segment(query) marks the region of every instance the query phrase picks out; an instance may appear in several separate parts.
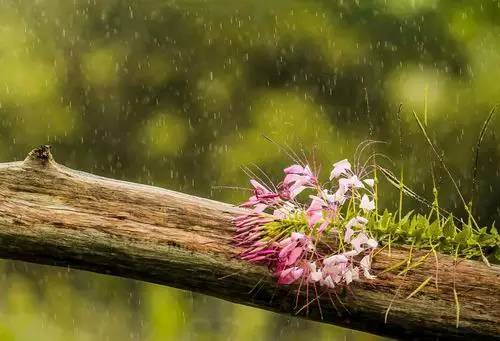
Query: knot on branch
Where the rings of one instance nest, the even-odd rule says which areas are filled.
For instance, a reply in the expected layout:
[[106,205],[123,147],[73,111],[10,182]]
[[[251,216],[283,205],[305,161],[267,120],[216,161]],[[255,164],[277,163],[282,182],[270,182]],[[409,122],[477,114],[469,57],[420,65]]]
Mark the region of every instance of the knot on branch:
[[32,150],[28,155],[24,161],[25,164],[46,166],[50,164],[55,162],[52,156],[51,151],[51,146],[49,145],[40,145],[40,146]]

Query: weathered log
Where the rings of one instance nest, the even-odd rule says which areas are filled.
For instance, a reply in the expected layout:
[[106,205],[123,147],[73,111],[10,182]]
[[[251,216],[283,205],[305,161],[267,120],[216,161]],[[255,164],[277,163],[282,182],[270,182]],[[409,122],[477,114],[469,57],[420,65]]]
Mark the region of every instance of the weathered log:
[[[41,146],[31,152],[24,161],[0,164],[0,257],[44,264],[70,267],[157,283],[194,291],[261,308],[286,313],[294,313],[295,291],[289,288],[278,288],[266,268],[238,260],[234,256],[240,251],[230,243],[234,229],[230,218],[245,211],[234,206],[154,187],[109,179],[69,169],[54,162],[48,146]],[[327,295],[320,299],[324,322],[398,338],[497,338],[500,334],[500,309],[498,302],[500,295],[500,266],[488,267],[479,261],[459,260],[455,267],[453,257],[439,254],[439,290],[431,283],[411,298],[404,299],[426,278],[436,272],[435,256],[428,257],[424,263],[410,271],[406,277],[391,273],[380,274],[374,281],[352,284],[352,292],[345,292],[341,298],[348,312],[343,308],[334,309]],[[375,257],[373,268],[376,273],[408,257],[408,250],[392,248],[391,255],[383,251]],[[456,313],[453,289],[454,282],[460,305],[460,326],[456,328]],[[305,318],[320,320],[319,310],[314,302]],[[383,316],[399,287],[399,294],[394,301],[386,324]]]

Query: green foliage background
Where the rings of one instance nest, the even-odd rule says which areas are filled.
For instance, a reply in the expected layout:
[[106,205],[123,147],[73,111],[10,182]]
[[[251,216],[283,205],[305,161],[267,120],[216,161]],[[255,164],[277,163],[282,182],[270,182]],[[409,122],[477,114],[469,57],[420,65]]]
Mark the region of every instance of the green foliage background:
[[[482,121],[500,96],[500,1],[413,0],[315,1],[124,1],[0,0],[0,160],[22,159],[31,148],[42,143],[52,144],[58,161],[71,167],[120,179],[146,183],[235,203],[242,199],[246,193],[213,189],[219,185],[243,185],[248,180],[239,167],[254,163],[279,180],[281,168],[291,161],[260,135],[265,134],[298,150],[314,151],[316,160],[327,169],[332,161],[351,156],[357,144],[368,137],[389,142],[379,149],[394,161],[393,169],[405,168],[405,183],[432,199],[431,156],[410,111],[424,112],[425,101],[428,107],[427,124],[436,143],[441,146],[466,198],[470,198],[473,151]],[[0,336],[1,340],[172,339],[302,339],[307,337],[369,339],[367,335],[268,313],[173,289],[82,272],[4,261],[0,262]],[[475,200],[475,213],[483,226],[499,218],[500,120],[495,119],[481,149],[479,194]],[[448,180],[435,166],[441,202],[458,215],[464,214]],[[381,204],[389,208],[397,206],[397,194],[386,190]],[[395,118],[399,102],[404,104],[400,122]],[[418,209],[418,205],[406,199],[405,207]]]

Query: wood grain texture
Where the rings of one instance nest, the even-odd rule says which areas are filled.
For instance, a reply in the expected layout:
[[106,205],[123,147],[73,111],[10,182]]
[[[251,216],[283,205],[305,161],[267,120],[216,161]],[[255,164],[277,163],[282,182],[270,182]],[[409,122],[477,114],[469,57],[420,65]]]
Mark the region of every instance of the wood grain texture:
[[[265,267],[248,264],[234,258],[238,251],[231,243],[233,228],[230,218],[245,211],[234,206],[154,187],[109,179],[69,169],[54,162],[48,147],[41,146],[30,153],[25,161],[0,164],[0,257],[50,265],[65,266],[162,284],[215,296],[231,301],[285,313],[294,313],[295,293],[289,288],[277,288],[274,280]],[[327,297],[321,300],[324,322],[398,338],[459,338],[463,339],[496,338],[500,335],[500,266],[488,267],[477,261],[460,260],[456,266],[456,288],[460,303],[460,327],[455,329],[455,307],[453,291],[454,263],[451,257],[439,254],[439,291],[431,283],[410,299],[404,300],[425,278],[435,273],[436,264],[433,255],[405,277],[390,273],[380,274],[375,281],[354,284],[352,293],[344,293],[341,297],[349,312],[335,310]],[[393,249],[390,256],[383,251],[374,258],[374,274],[408,257],[408,250]],[[384,325],[384,313],[399,286],[401,290]],[[316,305],[312,304],[306,319],[320,320],[320,315]]]

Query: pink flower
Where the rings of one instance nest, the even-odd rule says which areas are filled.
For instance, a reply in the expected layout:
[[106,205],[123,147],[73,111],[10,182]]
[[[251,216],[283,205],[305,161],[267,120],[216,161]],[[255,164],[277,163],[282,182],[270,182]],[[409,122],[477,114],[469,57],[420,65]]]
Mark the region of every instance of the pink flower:
[[308,164],[304,167],[301,166],[296,164],[291,166],[284,169],[284,173],[288,175],[293,174],[302,176],[307,177],[311,179],[316,179]]
[[307,218],[309,226],[309,227],[313,227],[315,225],[319,222],[323,220],[323,208],[327,206],[326,202],[322,199],[316,196],[311,196],[312,200],[313,199],[310,205],[306,211]]
[[295,198],[299,194],[305,189],[312,186],[317,182],[317,178],[312,172],[309,166],[307,165],[303,167],[299,165],[293,165],[284,169],[284,173],[286,174],[285,178],[283,182],[283,186],[287,191],[287,193],[291,199]]
[[233,238],[237,246],[243,247],[245,249],[239,254],[239,258],[253,262],[268,262],[274,255],[277,252],[275,248],[262,241],[264,230],[264,225],[275,220],[272,216],[255,213],[252,213],[234,217],[233,222],[236,228],[236,234]]
[[265,210],[268,206],[267,204],[261,203],[257,202],[259,203],[254,204],[254,206],[253,211],[257,213],[261,213],[265,211]]
[[328,266],[329,265],[341,263],[346,263],[348,262],[348,258],[345,255],[341,254],[337,254],[339,255],[334,255],[324,259],[323,262],[323,264]]
[[278,274],[285,268],[292,265],[296,264],[303,256],[307,252],[313,249],[314,247],[311,241],[308,237],[301,233],[293,232],[291,236],[281,241],[278,245],[281,248],[278,254],[276,269],[276,273]]
[[327,189],[323,189],[317,196],[310,196],[313,200],[310,206],[306,212],[312,214],[310,215],[315,215],[310,226],[312,226],[318,222],[322,222],[318,229],[318,233],[324,231],[333,220],[337,217],[339,205],[335,200],[335,195],[330,194]]
[[351,165],[347,159],[345,159],[333,164],[333,168],[330,174],[330,180],[337,178],[341,175],[347,175],[347,172],[351,170]]
[[319,282],[323,277],[321,270],[313,272],[310,275],[310,281],[315,282]]
[[347,263],[333,263],[328,265],[324,265],[322,271],[325,278],[330,277],[334,283],[338,284],[339,283],[343,280],[343,276],[347,268]]
[[278,284],[286,285],[291,284],[297,280],[301,277],[304,271],[304,269],[297,267],[292,267],[284,270],[279,273],[278,282]]
[[292,249],[290,253],[288,255],[286,265],[291,265],[296,263],[296,262],[303,253],[304,251],[302,247],[297,247],[293,249]]
[[[298,242],[296,241],[292,241],[290,238],[290,240],[280,251],[278,257],[281,258],[288,258],[293,249],[294,250],[298,244]],[[288,264],[288,259],[287,262]]]
[[296,241],[303,242],[301,243],[307,244],[305,243],[310,243],[310,241],[308,237],[302,233],[298,232],[292,232],[291,236],[291,240]]
[[[360,180],[357,175],[352,172],[350,164],[346,158],[334,164],[329,180],[338,179],[338,187],[335,192],[330,189],[323,188],[309,166],[296,164],[284,169],[285,177],[275,190],[253,179],[249,180],[253,188],[253,194],[242,206],[252,208],[251,212],[237,217],[233,220],[236,230],[234,241],[237,247],[242,248],[239,258],[249,262],[267,265],[274,273],[280,285],[292,284],[300,280],[320,285],[328,290],[338,286],[347,285],[359,279],[361,270],[365,279],[375,278],[371,273],[371,258],[367,254],[378,246],[378,242],[365,232],[365,225],[369,222],[365,217],[357,216],[346,222],[342,208],[346,200],[355,200],[359,203],[358,207],[365,213],[374,209],[375,203],[370,192],[375,183],[373,179]],[[337,245],[338,250],[328,255],[323,248],[315,249],[316,244],[325,233],[315,233],[323,231],[332,225],[332,233],[344,240],[344,244]],[[302,203],[302,198],[295,199],[301,192],[309,188],[315,191],[315,195],[310,195],[307,203]],[[302,222],[303,216],[312,230],[306,233],[298,232],[303,231]],[[284,234],[296,224],[298,230],[291,233],[285,238]],[[345,229],[338,226],[345,223]],[[278,224],[283,221],[283,226]]]
[[254,195],[249,198],[246,202],[241,205],[243,207],[249,207],[254,206],[254,212],[261,212],[265,210],[268,206],[277,204],[280,200],[279,194],[271,191],[257,181],[251,178],[250,182],[254,189]]
[[261,262],[267,260],[276,253],[276,249],[256,249],[256,250],[245,254],[240,257],[241,259],[246,260],[250,262],[255,262],[253,263]]
[[298,195],[304,190],[309,187],[307,186],[299,185],[298,186],[296,182],[296,184],[290,187],[289,190],[289,194],[291,199],[293,199]]
[[329,221],[328,220],[324,220],[321,224],[318,229],[318,233],[319,231],[320,233],[324,231],[328,226],[329,225]]
[[344,277],[346,284],[350,284],[352,281],[353,280],[351,271],[349,269],[344,275]]
[[279,242],[279,246],[281,247],[285,247],[286,246],[292,242],[304,241],[308,239],[307,238],[305,234],[298,232],[291,232],[293,233],[289,236],[291,237],[286,238]]
[[295,165],[290,166],[284,169],[284,173],[287,174],[303,174],[305,171],[304,167],[300,166],[302,165],[295,164]]
[[235,239],[243,240],[242,237],[246,237],[251,234],[261,231],[263,225],[270,222],[275,220],[271,216],[266,216],[256,213],[250,213],[252,214],[243,215],[235,218],[234,223],[236,227],[236,231],[237,235],[236,235]]

